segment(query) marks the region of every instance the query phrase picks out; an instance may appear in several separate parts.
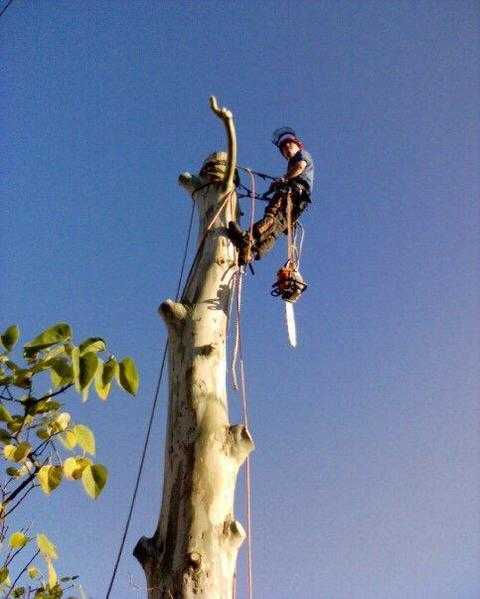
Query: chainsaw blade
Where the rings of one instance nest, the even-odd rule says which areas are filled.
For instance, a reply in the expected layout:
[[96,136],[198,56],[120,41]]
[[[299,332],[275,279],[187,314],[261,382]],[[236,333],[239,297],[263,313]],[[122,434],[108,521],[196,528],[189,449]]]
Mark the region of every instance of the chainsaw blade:
[[297,346],[297,339],[295,318],[294,311],[293,303],[286,301],[285,304],[286,314],[286,318],[288,334],[290,344],[293,348]]

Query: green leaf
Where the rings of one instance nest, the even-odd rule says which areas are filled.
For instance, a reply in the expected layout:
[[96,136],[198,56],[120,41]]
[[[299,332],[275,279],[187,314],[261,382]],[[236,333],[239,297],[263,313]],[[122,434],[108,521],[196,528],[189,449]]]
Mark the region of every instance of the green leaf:
[[57,358],[65,357],[66,351],[66,344],[59,344],[43,350],[42,351],[42,356],[45,361],[50,361]]
[[56,433],[65,431],[68,427],[71,418],[70,414],[66,412],[63,412],[56,416],[53,421],[48,424],[52,433]]
[[45,465],[40,468],[36,476],[42,490],[45,494],[50,495],[52,491],[56,489],[59,485],[62,479],[63,475],[63,471],[61,466]]
[[29,473],[29,472],[28,468],[24,465],[23,464],[20,468],[12,467],[7,467],[6,469],[6,473],[10,476],[15,477],[13,478],[18,478],[25,475]]
[[79,384],[83,399],[85,401],[88,395],[88,389],[95,376],[99,362],[97,355],[93,352],[88,352],[80,356],[79,361]]
[[49,361],[50,367],[50,376],[54,387],[64,386],[71,383],[73,379],[73,370],[72,366],[67,358],[63,357],[58,357],[53,359]]
[[41,428],[36,431],[36,436],[42,440],[47,440],[50,436],[50,434],[47,429],[43,428]]
[[45,330],[35,338],[24,345],[24,353],[27,358],[32,356],[38,352],[59,343],[65,343],[71,339],[72,334],[70,326],[66,323],[59,323]]
[[18,325],[10,325],[5,331],[0,338],[3,345],[7,352],[10,352],[16,344],[18,340],[20,335],[20,331]]
[[22,369],[14,362],[12,360],[6,359],[4,362],[5,366],[13,372],[17,372],[15,371],[20,370]]
[[3,449],[3,453],[5,458],[11,461],[20,462],[24,460],[28,456],[32,449],[31,445],[27,442],[22,442],[17,445],[11,445],[13,444],[6,445]]
[[22,462],[30,453],[32,449],[31,445],[28,442],[24,441],[20,443],[19,443],[15,452],[15,461],[20,462]]
[[105,363],[102,375],[102,381],[104,385],[111,383],[114,378],[117,374],[119,370],[119,365],[115,357],[111,356]]
[[13,385],[23,389],[27,389],[31,387],[32,374],[32,370],[28,369],[16,369],[13,379]]
[[15,550],[23,548],[27,543],[29,539],[28,538],[23,532],[19,531],[17,531],[12,534],[9,539],[9,544],[12,549]]
[[86,452],[91,454],[95,454],[96,447],[95,446],[95,438],[93,433],[90,428],[85,425],[78,424],[74,426],[73,431],[76,437],[78,445]]
[[32,565],[33,566],[29,566],[27,570],[28,574],[28,576],[32,579],[34,579],[38,577],[40,573],[37,567]]
[[37,542],[38,548],[42,554],[46,558],[52,559],[54,560],[58,558],[58,554],[56,546],[52,543],[46,535],[42,533],[37,534]]
[[35,414],[41,414],[46,413],[57,410],[61,407],[60,403],[51,399],[46,399],[40,400],[36,403],[35,411],[34,409]]
[[56,572],[51,561],[48,561],[48,589],[53,590],[55,586],[56,586],[58,581],[58,577]]
[[106,350],[106,346],[105,342],[102,338],[96,337],[87,339],[79,345],[80,354],[82,355],[88,352],[102,352]]
[[73,380],[75,385],[75,389],[80,393],[81,392],[80,381],[80,351],[78,347],[73,347],[71,350],[71,361],[73,376]]
[[9,574],[8,568],[6,566],[2,566],[4,567],[0,568],[0,585],[3,585],[8,584]]
[[114,378],[118,374],[119,368],[118,363],[114,357],[112,357],[103,364],[100,362],[95,378],[95,388],[98,395],[102,400],[108,399],[107,398],[111,388],[111,384]]
[[104,487],[108,479],[108,471],[102,464],[95,464],[94,465],[88,466],[83,470],[82,477],[82,481],[85,491],[92,499],[96,499],[100,494]]
[[3,454],[6,459],[11,461],[15,461],[15,456],[16,446],[12,444],[9,444],[3,447]]
[[12,435],[3,428],[0,428],[0,443],[9,443],[12,437]]
[[136,396],[139,386],[139,377],[135,362],[132,358],[126,357],[120,362],[119,367],[119,380],[122,387],[129,393]]
[[0,405],[0,421],[7,422],[9,422],[12,418],[12,416],[8,410],[1,404]]
[[59,435],[59,439],[63,446],[67,449],[72,450],[77,444],[77,438],[75,434],[72,430],[67,430]]
[[9,443],[12,437],[11,438],[11,434],[4,429],[0,429],[0,443]]
[[24,425],[24,424],[26,420],[26,416],[25,418],[19,415],[14,415],[11,420],[7,423],[7,428],[13,433],[18,433]]
[[52,384],[53,388],[55,389],[61,386],[62,386],[62,377],[61,377],[57,374],[55,370],[51,369],[50,370],[50,377]]
[[95,383],[95,389],[99,397],[104,400],[107,398],[111,386],[104,387],[102,383],[102,378],[104,367],[103,361],[99,358],[98,366],[96,371],[94,383]]
[[13,595],[14,599],[18,599],[25,596],[25,587],[16,587],[13,591]]
[[92,463],[89,459],[81,457],[69,457],[64,461],[63,466],[63,470],[65,477],[71,480],[77,480],[81,478],[84,469],[88,466],[92,465]]
[[5,386],[7,386],[13,383],[13,377],[9,375],[5,375],[5,373],[4,372],[0,372],[0,385]]

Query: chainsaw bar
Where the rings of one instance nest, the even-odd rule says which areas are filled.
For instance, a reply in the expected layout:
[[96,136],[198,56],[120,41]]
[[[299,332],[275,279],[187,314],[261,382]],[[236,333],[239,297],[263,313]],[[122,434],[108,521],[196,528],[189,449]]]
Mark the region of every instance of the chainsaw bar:
[[285,301],[285,312],[287,327],[288,335],[290,344],[293,348],[297,346],[297,338],[295,318],[294,309],[293,303],[289,302],[290,301]]

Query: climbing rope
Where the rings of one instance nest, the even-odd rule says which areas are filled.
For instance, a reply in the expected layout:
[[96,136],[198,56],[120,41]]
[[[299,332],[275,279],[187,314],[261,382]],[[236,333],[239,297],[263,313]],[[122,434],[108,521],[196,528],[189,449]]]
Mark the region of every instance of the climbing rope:
[[[241,328],[241,304],[243,284],[243,278],[246,274],[242,266],[235,273],[232,289],[233,300],[236,306],[235,339],[234,354],[232,364],[232,385],[235,390],[239,390],[241,396],[242,416],[244,425],[248,431],[249,428],[248,408],[247,399],[245,368],[242,349]],[[251,478],[250,457],[247,455],[245,466],[245,505],[247,524],[247,572],[248,598],[253,599],[253,571],[252,548],[252,537]],[[237,372],[237,361],[239,366],[239,374],[240,384],[238,383]],[[234,598],[236,594],[236,577],[234,580]]]
[[[190,269],[186,279],[183,292],[181,298],[183,301],[192,274],[195,267],[208,234],[211,228],[216,221],[218,217],[225,208],[228,202],[231,198],[235,190],[233,189],[227,193],[223,202],[218,210],[215,214],[207,227],[201,240],[199,244]],[[207,186],[204,186],[195,191],[193,195],[202,188]]]
[[[233,279],[232,290],[232,295],[236,305],[235,340],[231,372],[232,370],[232,385],[235,390],[240,390],[242,405],[242,414],[245,428],[248,430],[249,426],[245,369],[242,347],[241,328],[241,307],[243,284],[243,277],[246,275],[244,267],[239,267]],[[252,542],[251,474],[250,461],[250,457],[247,455],[245,467],[245,492],[247,528],[247,572],[248,598],[253,599],[253,575]],[[249,228],[249,233],[252,238],[255,216],[255,203],[256,195],[255,190],[256,184],[255,177],[255,173],[249,169],[245,169],[250,174],[252,186],[251,205],[251,210]],[[240,376],[240,385],[238,384],[237,371],[237,362],[239,366]],[[234,581],[233,595],[235,599],[236,593],[236,575]]]
[[239,165],[237,165],[237,169],[239,169],[254,175],[258,176],[263,179],[266,180],[266,179],[270,180],[275,181],[277,178],[267,174],[256,171],[248,167],[244,167]]
[[[251,482],[250,456],[247,456],[245,466],[246,506],[247,528],[247,569],[248,575],[247,579],[248,587],[248,595],[249,599],[253,599],[253,572],[252,549],[252,531]],[[241,357],[240,361],[241,389],[244,424],[248,431],[249,426],[245,374],[244,362],[242,354],[241,343],[240,341],[240,353]]]
[[292,190],[288,189],[287,194],[287,252],[288,260],[294,262],[293,234],[292,227],[293,227],[292,222],[292,204],[291,191]]
[[[295,232],[294,236],[293,243],[296,253],[296,260],[297,268],[300,268],[300,262],[302,254],[305,234],[305,229],[303,225],[297,220],[295,227]],[[297,244],[297,240],[299,233],[300,230],[300,240]]]
[[[293,206],[292,202],[291,191],[289,191],[287,197],[287,254],[288,260],[292,262],[297,270],[300,268],[300,261],[302,253],[305,234],[305,230],[301,223],[297,219],[294,223],[292,217]],[[298,240],[299,234],[301,239]]]
[[256,193],[255,186],[255,176],[259,176],[261,178],[265,180],[270,180],[274,181],[277,179],[274,177],[254,170],[250,168],[237,165],[237,169],[245,172],[249,174],[251,178],[252,183],[252,187],[251,189],[246,186],[239,181],[237,187],[247,193],[238,194],[238,198],[242,198],[247,197],[255,200],[266,201],[266,202],[270,201],[269,195],[268,191],[262,194]]
[[256,191],[256,184],[255,175],[253,171],[249,169],[245,169],[249,174],[251,178],[252,191],[251,204],[250,225],[249,230],[250,236],[253,236],[253,229],[255,217],[255,200],[257,196]]
[[[232,291],[232,297],[236,297],[237,307],[237,314],[238,314],[235,325],[235,338],[231,372],[232,372],[233,390],[239,390],[237,374],[237,367],[240,345],[240,317],[239,319],[241,301],[242,281],[242,276],[244,272],[244,268],[240,266],[233,280]],[[253,237],[253,231],[255,212],[255,188],[256,184],[254,172],[249,169],[243,168],[250,174],[253,192],[251,196],[251,208],[249,228],[249,233],[251,240]]]

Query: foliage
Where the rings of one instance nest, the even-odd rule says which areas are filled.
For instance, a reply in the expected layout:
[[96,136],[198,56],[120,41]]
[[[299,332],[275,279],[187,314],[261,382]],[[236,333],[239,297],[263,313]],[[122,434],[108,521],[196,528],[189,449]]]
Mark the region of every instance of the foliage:
[[[138,392],[139,378],[134,361],[128,357],[119,362],[113,355],[105,361],[99,356],[107,349],[103,339],[96,337],[89,338],[78,345],[73,344],[71,327],[65,323],[57,323],[23,345],[23,363],[14,362],[11,355],[21,335],[17,325],[10,326],[0,335],[0,452],[5,462],[5,479],[0,484],[0,540],[4,555],[0,563],[0,591],[2,598],[57,599],[65,596],[65,590],[73,588],[76,577],[59,577],[53,565],[59,554],[55,545],[43,532],[32,536],[28,525],[8,535],[9,516],[25,503],[31,492],[39,488],[47,497],[67,481],[78,482],[91,499],[97,499],[107,482],[108,474],[106,467],[94,461],[96,447],[94,433],[87,425],[73,422],[70,412],[64,411],[61,401],[69,389],[75,390],[85,402],[93,388],[101,399],[106,401],[114,381],[124,390],[133,395]],[[48,385],[49,389],[40,393],[38,389]]]

